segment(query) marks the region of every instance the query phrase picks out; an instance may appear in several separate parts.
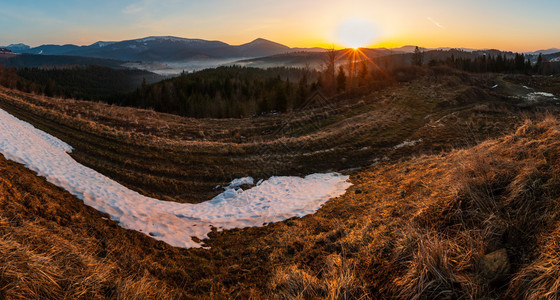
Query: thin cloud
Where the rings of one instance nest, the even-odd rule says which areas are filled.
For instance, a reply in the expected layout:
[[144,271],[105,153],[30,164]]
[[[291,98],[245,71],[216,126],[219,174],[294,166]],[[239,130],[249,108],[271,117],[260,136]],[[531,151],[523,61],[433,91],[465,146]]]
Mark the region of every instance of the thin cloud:
[[150,12],[154,9],[164,7],[170,8],[182,2],[179,0],[140,0],[125,7],[122,11],[122,13],[131,15],[138,14],[142,12]]
[[446,28],[437,21],[430,17],[427,17],[428,22],[429,21],[433,24],[439,28],[443,29]]
[[134,3],[127,6],[123,9],[123,13],[126,14],[136,14],[144,10],[143,6],[139,5],[138,3]]

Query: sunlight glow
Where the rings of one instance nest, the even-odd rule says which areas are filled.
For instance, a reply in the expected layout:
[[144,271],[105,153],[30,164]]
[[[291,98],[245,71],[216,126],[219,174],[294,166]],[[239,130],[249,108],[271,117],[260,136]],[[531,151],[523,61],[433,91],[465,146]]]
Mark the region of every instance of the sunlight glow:
[[[351,81],[355,75],[358,68],[360,63],[361,65],[364,61],[367,65],[373,66],[374,69],[378,71],[386,78],[392,82],[395,82],[393,78],[384,70],[372,60],[363,52],[361,48],[354,48],[350,49],[343,51],[340,57],[344,60],[348,62],[347,67],[350,74],[354,75],[349,77]],[[350,86],[352,86],[352,82],[350,82]]]
[[354,18],[341,21],[338,25],[336,29],[336,35],[337,43],[343,46],[356,49],[362,47],[366,47],[374,43],[378,37],[376,30],[375,25],[371,20],[365,19],[361,19]]

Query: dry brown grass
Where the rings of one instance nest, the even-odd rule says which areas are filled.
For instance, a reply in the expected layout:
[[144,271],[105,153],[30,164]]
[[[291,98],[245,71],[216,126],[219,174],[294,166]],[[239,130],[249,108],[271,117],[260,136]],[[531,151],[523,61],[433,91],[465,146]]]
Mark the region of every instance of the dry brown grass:
[[[79,231],[93,218],[82,212],[64,213],[74,198],[69,195],[64,205],[48,197],[59,195],[46,183],[36,186],[23,184],[34,177],[11,165],[5,165],[2,190],[5,196],[0,221],[2,254],[2,268],[3,296],[33,298],[41,297],[74,298],[114,297],[127,299],[145,298],[186,297],[183,288],[197,295],[235,295],[246,298],[309,299],[361,299],[391,297],[413,299],[440,298],[477,298],[487,295],[500,298],[510,295],[526,298],[556,297],[558,288],[558,227],[559,169],[560,123],[550,118],[540,123],[526,123],[514,134],[465,150],[457,150],[447,155],[423,156],[400,162],[386,163],[351,175],[354,185],[345,196],[331,201],[317,214],[268,226],[213,234],[209,244],[214,248],[201,252],[183,251],[175,252],[165,246],[157,255],[149,254],[157,243],[146,237],[101,223],[88,224],[86,233],[99,226],[105,234],[117,230],[119,243],[111,237],[103,243],[111,243],[110,250],[102,250],[94,236]],[[480,275],[479,261],[485,254],[501,248],[508,249],[511,272],[496,283]],[[214,257],[216,267],[193,268],[205,256]],[[189,274],[207,274],[206,276],[189,279],[179,272],[180,267]],[[73,223],[71,232],[58,226]],[[183,261],[176,266],[166,265],[172,261]],[[24,211],[28,216],[20,215],[16,211]],[[185,264],[185,259],[193,260],[192,264]],[[236,289],[237,284],[244,284],[244,288]],[[238,278],[230,283],[230,276]],[[261,284],[249,285],[257,280]]]
[[417,237],[411,259],[405,265],[406,272],[403,276],[396,279],[394,289],[395,294],[404,299],[440,299],[438,298],[450,299],[473,298],[476,294],[476,290],[478,285],[476,279],[466,274],[465,271],[472,268],[473,245],[460,245],[455,241],[450,241],[432,234],[425,234]]
[[[124,230],[71,195],[49,184],[22,166],[0,159],[0,297],[15,298],[205,298],[280,299],[479,298],[487,296],[497,298],[555,298],[558,294],[560,224],[558,219],[560,188],[560,125],[554,117],[538,123],[527,122],[514,133],[497,140],[490,140],[472,148],[435,155],[416,155],[422,150],[433,151],[438,143],[451,148],[464,128],[490,135],[510,127],[519,116],[512,116],[510,110],[483,110],[480,115],[470,115],[469,104],[458,110],[441,110],[426,99],[454,99],[457,82],[440,78],[436,83],[416,82],[379,96],[385,103],[366,100],[366,105],[352,107],[325,123],[317,135],[341,140],[314,139],[307,129],[294,132],[292,137],[258,136],[263,128],[276,126],[274,119],[245,120],[223,131],[218,128],[234,123],[229,120],[192,120],[145,111],[131,111],[127,109],[48,98],[40,99],[16,93],[1,101],[30,120],[78,143],[82,140],[95,145],[78,149],[74,157],[93,160],[96,166],[125,183],[145,187],[153,183],[184,191],[180,176],[169,181],[170,173],[202,177],[207,185],[217,180],[206,176],[212,163],[233,166],[217,171],[232,174],[251,173],[254,166],[245,163],[259,155],[254,145],[280,143],[310,139],[310,146],[298,153],[271,153],[270,159],[296,169],[296,164],[333,164],[344,153],[360,154],[356,149],[379,147],[392,158],[373,167],[352,171],[353,185],[344,196],[330,201],[316,214],[262,227],[211,233],[210,250],[176,249],[138,233]],[[480,259],[497,249],[506,249],[511,267],[509,272],[496,280],[481,276]],[[193,173],[174,172],[189,163],[177,160],[187,154],[203,161]],[[425,143],[413,149],[391,150],[396,143],[423,138]],[[141,166],[157,160],[168,173]],[[403,128],[391,129],[393,115],[403,122]],[[247,136],[248,142],[234,141],[230,135]],[[348,139],[357,139],[351,146],[343,147]],[[506,114],[485,121],[489,114]],[[321,151],[332,147],[340,142],[334,151]],[[421,105],[419,113],[409,108]],[[140,178],[140,185],[129,178]]]
[[[558,202],[560,191],[556,150],[560,150],[560,123],[555,119],[549,117],[538,123],[528,121],[513,134],[499,140],[486,142],[472,149],[462,150],[452,154],[451,159],[457,160],[457,170],[452,178],[455,189],[453,197],[441,200],[418,216],[416,222],[426,234],[437,236],[419,238],[418,251],[408,263],[403,292],[406,298],[417,298],[432,297],[441,293],[446,293],[453,298],[476,298],[486,295],[503,295],[507,291],[519,297],[537,299],[541,297],[555,295],[554,285],[557,277],[551,264],[550,250],[546,250],[537,262],[531,262],[542,248],[539,244],[548,235],[547,231],[558,222]],[[512,266],[509,274],[503,274],[499,281],[483,277],[477,265],[482,255],[503,248],[507,250],[509,262]],[[459,241],[466,241],[466,247],[457,247]],[[430,291],[430,286],[435,284],[440,290]],[[512,285],[507,284],[513,276]],[[538,269],[548,264],[548,268]],[[532,277],[533,283],[526,281]]]
[[[345,169],[367,165],[380,156],[405,157],[415,153],[430,152],[465,144],[465,133],[473,139],[494,135],[515,123],[510,111],[480,113],[475,120],[485,120],[470,131],[463,130],[474,122],[467,114],[479,103],[502,102],[499,97],[482,88],[490,79],[483,77],[473,77],[451,74],[436,79],[427,77],[356,99],[334,99],[329,107],[314,107],[288,115],[268,116],[240,119],[195,119],[100,103],[38,96],[0,88],[0,107],[41,129],[62,139],[74,147],[73,157],[78,161],[145,195],[169,201],[196,203],[210,199],[217,193],[212,188],[241,176],[267,177],[273,175],[299,175]],[[447,126],[435,132],[433,128],[424,126],[433,118],[438,119],[445,115],[461,111],[465,114],[442,121]],[[394,146],[405,140],[424,139],[420,145],[392,150]],[[466,102],[463,98],[472,94],[476,97]],[[489,116],[497,125],[490,126]]]
[[[559,235],[560,163],[560,123],[554,118],[548,117],[538,123],[528,121],[514,133],[497,140],[488,141],[470,149],[458,150],[443,156],[424,156],[400,163],[381,164],[370,170],[361,171],[353,176],[354,187],[340,200],[332,201],[316,215],[305,221],[293,221],[289,227],[284,227],[270,258],[274,265],[279,264],[269,286],[270,294],[282,298],[317,298],[326,299],[359,297],[413,299],[437,299],[507,298],[552,299],[558,296]],[[505,273],[490,273],[480,264],[485,255],[504,248],[508,256],[498,270]],[[344,286],[340,295],[333,286]],[[343,261],[346,269],[340,267],[337,261]],[[328,274],[340,274],[336,278]]]
[[511,295],[518,298],[531,299],[558,299],[560,296],[560,254],[559,239],[560,235],[560,231],[557,229],[550,233],[546,240],[545,244],[542,248],[538,250],[539,256],[533,261],[519,271],[513,278],[512,283]]
[[[131,255],[135,247],[130,241],[120,241],[120,245],[108,246],[96,236],[102,232],[106,233],[108,229],[117,231],[116,236],[127,236],[126,232],[117,227],[113,228],[102,219],[103,215],[85,207],[73,197],[39,178],[19,165],[7,162],[1,157],[0,167],[0,298],[15,299],[84,299],[107,298],[132,299],[175,299],[182,294],[156,278],[152,274],[132,272],[131,266],[127,266],[121,255]],[[135,266],[139,271],[145,269],[141,262],[136,262]]]
[[338,254],[334,253],[329,255],[325,258],[325,264],[320,278],[313,274],[313,271],[303,269],[295,265],[291,265],[277,268],[270,280],[269,287],[275,298],[280,299],[308,299],[312,298],[331,299],[368,299],[364,283],[356,273],[356,268],[351,264],[352,262]]

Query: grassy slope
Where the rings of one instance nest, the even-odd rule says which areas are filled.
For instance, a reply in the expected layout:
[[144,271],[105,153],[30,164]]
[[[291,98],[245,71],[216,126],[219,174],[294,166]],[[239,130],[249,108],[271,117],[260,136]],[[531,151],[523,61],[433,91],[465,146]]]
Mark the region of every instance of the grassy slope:
[[[161,293],[157,297],[199,296],[212,294],[244,297],[274,295],[288,298],[299,295],[306,297],[371,296],[431,297],[447,295],[453,298],[492,295],[499,297],[507,295],[538,297],[559,291],[556,285],[560,260],[558,254],[560,183],[560,123],[552,118],[540,124],[527,123],[510,136],[489,141],[470,149],[453,151],[449,154],[424,156],[401,162],[381,164],[355,173],[351,179],[355,185],[343,196],[329,202],[316,214],[263,227],[214,233],[208,243],[210,250],[191,250],[175,249],[138,233],[124,230],[78,200],[17,164],[0,159],[1,247],[7,250],[0,258],[4,263],[1,277],[4,295],[39,296],[136,296],[145,293]],[[492,282],[483,276],[478,265],[482,255],[503,248],[508,251],[510,270],[500,281]]]
[[[0,93],[0,107],[20,118],[64,140],[75,148],[72,155],[79,161],[144,194],[166,200],[182,202],[200,202],[210,198],[216,193],[212,187],[242,176],[267,177],[273,175],[300,175],[365,166],[383,157],[396,158],[416,153],[437,152],[481,140],[512,128],[521,120],[515,102],[488,88],[496,82],[494,78],[458,74],[450,76],[429,77],[377,92],[360,99],[334,99],[327,105],[286,115],[224,120],[183,118],[171,115],[95,103],[35,96],[2,89]],[[405,147],[394,150],[403,140],[424,140],[415,148]],[[532,113],[533,108],[523,108]]]
[[20,165],[6,160],[0,157],[0,250],[0,298],[40,299],[87,298],[116,296],[132,298],[141,295],[156,297],[168,297],[173,295],[165,286],[144,270],[151,255],[139,257],[133,249],[140,247],[158,248],[152,241],[126,231],[106,219],[104,215],[86,206],[68,193],[48,183]]
[[[404,120],[427,120],[419,125],[383,135],[383,129],[365,125],[345,132],[361,142],[380,145],[391,159],[376,166],[352,172],[353,187],[343,196],[330,201],[316,214],[263,227],[213,233],[208,243],[210,250],[175,249],[138,233],[124,230],[75,198],[17,164],[0,159],[0,213],[1,247],[18,251],[2,251],[3,270],[0,274],[4,295],[63,297],[119,296],[132,298],[151,293],[153,297],[221,296],[256,297],[312,297],[373,296],[430,297],[447,294],[452,297],[494,294],[499,297],[534,292],[535,298],[555,289],[556,269],[560,260],[555,254],[557,220],[556,215],[559,124],[551,120],[539,125],[527,123],[513,135],[469,149],[436,155],[415,157],[411,155],[461,144],[461,138],[468,136],[478,139],[512,127],[519,116],[502,105],[500,98],[461,104],[462,94],[472,98],[469,89],[460,89],[449,77],[443,86],[426,86],[425,80],[370,96],[388,99],[385,105],[378,101],[344,110],[352,124],[367,124],[384,115],[369,111],[376,105],[381,108],[396,103],[391,113],[412,116]],[[252,141],[279,142],[274,133],[258,137],[271,120],[243,120],[240,125],[228,124],[229,134],[219,131],[224,121],[211,120],[199,121],[141,111],[92,105],[97,111],[81,102],[31,98],[19,103],[26,95],[3,91],[1,106],[55,134],[63,135],[60,124],[71,124],[78,129],[74,140],[99,138],[102,143],[91,147],[103,148],[110,137],[141,144],[146,149],[181,149],[188,146],[190,153],[220,153],[225,145],[237,151],[239,147],[247,153]],[[506,248],[510,258],[511,274],[495,283],[481,277],[477,262],[486,252]],[[415,103],[438,103],[438,110],[414,111],[397,99],[411,100]],[[427,140],[416,147],[391,150],[401,140],[419,138]],[[336,136],[337,120],[343,115],[336,115],[318,133]],[[185,142],[196,135],[194,128],[205,130],[208,142]],[[34,102],[54,111],[43,111],[44,124],[39,122],[41,109],[24,103]],[[317,153],[310,156],[311,162],[334,158]],[[234,135],[241,131],[250,142],[240,143]],[[94,159],[102,162],[110,160],[92,150]],[[76,159],[82,159],[79,153],[85,150],[70,142],[77,150]],[[132,159],[122,157],[114,146],[116,160]],[[517,232],[515,228],[536,228],[528,232]],[[242,166],[240,172],[251,172],[250,166]],[[313,144],[299,151],[314,150]],[[473,131],[462,134],[461,127]],[[434,93],[431,98],[425,98],[425,93]],[[157,145],[148,142],[157,137]],[[59,115],[52,108],[66,112]]]

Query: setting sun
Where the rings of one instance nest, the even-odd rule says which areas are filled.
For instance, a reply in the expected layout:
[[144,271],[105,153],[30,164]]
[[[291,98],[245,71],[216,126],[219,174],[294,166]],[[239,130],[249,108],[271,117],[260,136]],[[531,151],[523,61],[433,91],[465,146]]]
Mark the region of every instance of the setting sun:
[[341,21],[337,26],[335,35],[337,43],[345,47],[352,48],[356,49],[362,47],[366,47],[374,43],[378,37],[376,30],[375,25],[371,20],[365,19],[352,18]]

